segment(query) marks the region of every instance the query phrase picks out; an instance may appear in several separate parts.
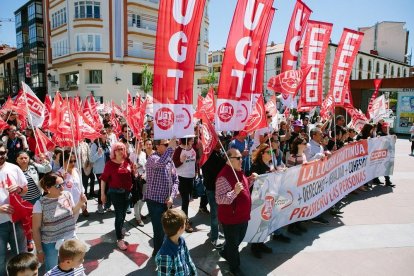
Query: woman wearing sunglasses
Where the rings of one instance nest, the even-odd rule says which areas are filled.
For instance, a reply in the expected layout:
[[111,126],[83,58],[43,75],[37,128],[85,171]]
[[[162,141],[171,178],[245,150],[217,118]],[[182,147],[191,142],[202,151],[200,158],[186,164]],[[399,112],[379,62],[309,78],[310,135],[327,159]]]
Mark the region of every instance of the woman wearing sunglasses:
[[118,142],[111,147],[110,159],[106,164],[103,172],[100,178],[101,186],[101,200],[104,205],[107,200],[107,196],[104,191],[107,185],[108,189],[108,193],[114,206],[115,216],[115,230],[117,241],[117,245],[120,250],[127,250],[127,243],[123,240],[126,233],[125,227],[123,227],[127,209],[129,202],[132,186],[132,181],[135,171],[133,164],[128,157],[125,144]]
[[[251,167],[251,173],[256,173],[259,175],[268,173],[275,170],[273,163],[272,165],[272,160],[273,150],[267,143],[262,143],[255,152],[253,156],[253,163]],[[272,254],[272,248],[268,247],[262,242],[260,243],[252,243],[251,248],[252,254],[257,258],[261,258],[262,253]],[[268,226],[267,220],[265,225],[260,225],[259,228],[265,227],[266,229]]]
[[75,237],[75,216],[86,202],[86,197],[82,194],[77,204],[75,204],[71,193],[64,190],[64,179],[57,174],[53,173],[48,173],[40,180],[40,184],[46,195],[39,199],[35,204],[33,208],[32,226],[33,236],[36,248],[37,257],[40,262],[45,264],[45,271],[48,271],[58,264],[58,251],[61,244],[66,239],[70,239]]
[[[64,179],[65,183],[64,190],[70,192],[73,198],[75,204],[77,204],[80,200],[85,191],[83,186],[81,183],[81,174],[76,166],[76,157],[73,151],[69,150],[65,150],[61,158],[60,163],[62,167],[56,172],[61,175]],[[85,204],[85,208],[83,210],[83,216],[89,216]],[[75,223],[79,217],[79,213],[75,213]]]

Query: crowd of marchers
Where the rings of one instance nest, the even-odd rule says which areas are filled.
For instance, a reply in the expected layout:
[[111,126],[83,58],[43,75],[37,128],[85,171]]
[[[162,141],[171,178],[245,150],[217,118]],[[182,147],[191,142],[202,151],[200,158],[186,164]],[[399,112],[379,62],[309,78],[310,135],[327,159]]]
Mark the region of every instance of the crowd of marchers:
[[[86,253],[86,246],[76,237],[76,223],[80,215],[89,218],[88,210],[96,210],[100,215],[113,210],[116,247],[120,250],[127,250],[129,245],[125,238],[129,234],[123,225],[127,213],[133,213],[138,227],[150,222],[153,228],[153,253],[158,275],[196,275],[197,271],[181,233],[198,231],[188,212],[190,202],[194,196],[200,196],[199,212],[210,216],[210,243],[227,262],[231,273],[235,275],[242,274],[238,248],[246,233],[251,207],[251,189],[257,175],[277,171],[315,160],[329,158],[332,153],[347,144],[362,139],[389,135],[389,125],[382,120],[375,124],[365,124],[359,133],[355,129],[346,127],[346,119],[341,115],[324,120],[303,114],[300,118],[276,121],[271,115],[267,114],[268,126],[249,135],[242,131],[218,132],[218,141],[206,162],[199,167],[199,160],[203,153],[197,124],[194,130],[194,136],[180,139],[154,140],[154,128],[151,116],[147,116],[144,127],[138,138],[134,136],[123,117],[118,116],[120,129],[115,129],[109,113],[102,116],[103,128],[98,139],[92,141],[85,139],[75,148],[56,148],[48,153],[36,155],[37,142],[32,128],[21,129],[21,124],[15,111],[2,114],[8,125],[3,132],[0,144],[0,275],[19,275],[19,271],[39,269],[39,263],[43,263],[42,270],[49,275],[67,275],[58,273],[72,272],[68,275],[84,275],[83,258]],[[306,222],[296,222],[272,233],[270,241],[289,243],[307,231]],[[13,213],[19,211],[9,202],[13,195],[32,205],[31,231],[24,231],[22,222],[13,220]],[[310,223],[328,224],[327,215],[341,216],[341,201],[325,213],[312,219]],[[352,193],[368,192],[374,184],[394,187],[389,176],[385,176],[385,182],[375,178]],[[264,243],[251,243],[250,250],[257,259],[273,250]],[[88,199],[97,198],[97,206],[88,206]],[[181,197],[180,206],[173,205],[175,197]],[[142,214],[145,203],[149,214]],[[203,186],[200,194],[200,180]]]

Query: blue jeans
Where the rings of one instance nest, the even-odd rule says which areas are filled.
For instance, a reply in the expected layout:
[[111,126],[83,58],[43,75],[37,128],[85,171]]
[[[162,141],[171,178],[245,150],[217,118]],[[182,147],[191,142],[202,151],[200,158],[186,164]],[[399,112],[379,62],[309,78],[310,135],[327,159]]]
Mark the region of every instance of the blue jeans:
[[56,242],[50,243],[43,243],[42,241],[42,248],[44,252],[45,260],[44,259],[45,272],[49,271],[50,270],[58,264],[58,250],[54,247],[56,246]]
[[159,203],[148,199],[146,201],[153,228],[154,236],[153,241],[154,245],[154,249],[155,255],[161,247],[163,242],[164,236],[165,235],[162,227],[161,220],[162,215],[167,209],[167,205],[163,203]]
[[215,198],[215,191],[206,190],[206,194],[210,208],[210,222],[211,226],[210,237],[212,241],[214,241],[218,239],[218,234],[219,230],[218,227],[218,223],[217,204]]
[[129,204],[129,192],[124,191],[115,189],[109,189],[108,192],[111,198],[112,203],[114,207],[115,215],[115,231],[117,239],[118,240],[124,239],[123,238],[122,234],[122,230],[124,223],[124,222],[126,215],[127,208]]
[[[7,244],[9,243],[11,247],[12,256],[17,256],[16,244],[14,236],[13,224],[9,221],[10,222],[5,222],[0,224],[0,275],[6,275],[6,262]],[[27,244],[25,236],[22,228],[20,223],[15,223],[17,242],[19,250],[19,253],[27,252]]]

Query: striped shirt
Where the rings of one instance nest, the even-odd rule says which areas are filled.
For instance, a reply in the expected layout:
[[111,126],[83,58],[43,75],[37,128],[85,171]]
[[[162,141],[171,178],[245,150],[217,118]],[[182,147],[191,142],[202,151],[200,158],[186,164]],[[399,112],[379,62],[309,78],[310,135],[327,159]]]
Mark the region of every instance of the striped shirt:
[[147,160],[146,167],[146,174],[147,188],[144,194],[144,199],[148,199],[160,203],[165,203],[168,197],[174,198],[178,191],[178,178],[174,164],[171,158],[174,151],[170,146],[162,156],[156,152],[150,156]]
[[63,191],[61,196],[57,198],[49,198],[45,196],[38,200],[35,204],[33,209],[33,213],[42,214],[42,221],[40,230],[41,232],[41,238],[43,243],[51,243],[56,242],[61,239],[72,237],[75,235],[75,222],[72,209],[74,206],[72,195],[68,191]]
[[23,196],[23,199],[30,201],[38,198],[41,196],[41,192],[37,184],[34,180],[31,175],[33,174],[37,174],[37,172],[34,166],[29,166],[27,170],[23,172],[28,182],[28,189],[27,193]]
[[44,276],[86,276],[85,271],[85,270],[82,264],[79,267],[72,269],[68,271],[61,270],[58,265],[53,268],[44,274]]

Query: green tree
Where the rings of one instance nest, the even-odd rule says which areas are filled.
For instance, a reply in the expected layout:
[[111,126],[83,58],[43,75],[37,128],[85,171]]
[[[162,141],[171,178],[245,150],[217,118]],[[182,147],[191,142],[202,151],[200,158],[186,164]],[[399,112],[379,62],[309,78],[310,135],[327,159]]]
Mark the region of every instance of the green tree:
[[208,74],[206,79],[205,79],[208,86],[207,88],[203,88],[201,93],[202,97],[205,97],[207,94],[211,86],[214,86],[217,80],[217,76],[213,70],[212,72]]
[[152,91],[153,85],[153,74],[149,69],[148,71],[148,66],[146,63],[142,72],[142,84],[141,88],[144,92],[146,94],[151,91]]

